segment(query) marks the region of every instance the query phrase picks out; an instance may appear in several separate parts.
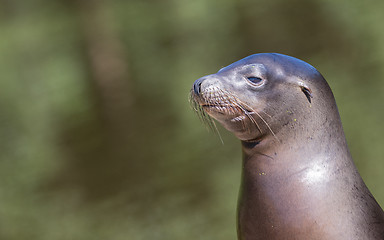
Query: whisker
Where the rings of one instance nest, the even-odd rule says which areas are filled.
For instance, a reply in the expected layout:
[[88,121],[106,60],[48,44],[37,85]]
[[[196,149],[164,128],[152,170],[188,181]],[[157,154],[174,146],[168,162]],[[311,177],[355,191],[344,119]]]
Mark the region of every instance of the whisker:
[[[273,131],[270,126],[264,118],[255,110],[248,105],[243,102],[234,95],[228,92],[223,90],[223,93],[234,98],[234,99],[233,103],[237,105],[250,120],[253,124],[254,123],[260,132],[261,134],[262,132],[260,128],[260,127],[255,120],[251,115],[254,113],[260,118],[274,137],[278,140],[279,140],[276,136],[276,135]],[[271,116],[264,111],[263,111],[268,117],[272,118]],[[248,111],[251,110],[251,112]]]
[[215,130],[215,134],[216,132],[223,146],[224,144],[224,142],[220,133],[216,125],[215,121],[212,121],[213,124],[216,131]]
[[[228,96],[229,96],[229,99],[231,102],[233,104],[241,110],[249,119],[252,123],[254,123],[257,128],[260,132],[262,135],[262,131],[258,123],[257,122],[251,115],[243,105],[245,105],[244,103],[235,96],[234,95],[229,93],[225,91],[222,92]],[[247,130],[250,131],[250,129]],[[243,124],[244,126],[244,123]]]
[[[204,111],[203,106],[200,105],[195,98],[197,96],[193,93],[192,89],[189,96],[189,101],[192,108],[198,116],[201,122],[206,126],[208,130],[214,132],[219,138],[221,143],[224,144],[224,142],[220,133],[217,127],[215,122],[212,118],[211,116],[210,116]],[[215,105],[215,103],[211,100],[209,102],[208,100],[208,105],[216,106]],[[213,94],[209,93],[210,95],[209,99],[211,99],[211,95]]]
[[253,123],[254,123],[260,132],[261,135],[262,133],[262,131],[258,123],[257,122],[252,116],[244,107],[239,104],[238,105],[238,106],[243,112],[251,121]]
[[261,111],[270,118],[271,118],[273,117],[266,112],[262,110]]
[[[254,113],[262,120],[270,131],[273,136],[278,140],[279,140],[276,136],[276,135],[271,128],[264,118],[255,110],[249,106],[247,104],[243,103],[246,107],[247,108],[248,108],[253,112],[250,112],[251,114]],[[265,113],[264,110],[263,112]],[[268,113],[267,115],[269,116]]]

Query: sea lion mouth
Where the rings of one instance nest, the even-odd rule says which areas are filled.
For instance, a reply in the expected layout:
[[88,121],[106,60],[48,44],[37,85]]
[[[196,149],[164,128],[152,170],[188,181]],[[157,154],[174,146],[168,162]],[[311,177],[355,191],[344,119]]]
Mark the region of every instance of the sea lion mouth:
[[239,108],[229,103],[218,103],[216,104],[202,104],[201,107],[202,107],[204,111],[211,112],[215,112],[224,115],[232,116],[234,115],[238,116],[243,114],[243,111]]
[[234,116],[238,116],[246,114],[250,112],[249,108],[244,107],[244,104],[237,97],[230,93],[217,87],[213,88],[211,87],[197,95],[195,91],[191,91],[191,97],[193,108],[197,112],[203,111],[210,115],[214,118],[218,118],[216,114],[224,115],[227,116],[227,119],[231,119]]
[[238,112],[244,113],[244,111],[252,114],[253,110],[251,110],[245,106],[240,107],[242,108],[232,105],[234,104],[228,103],[218,103],[216,104],[202,104],[200,105],[204,108],[214,108],[221,109],[221,108],[225,110],[225,109],[227,110],[232,109],[230,110],[236,109],[240,111]]
[[[222,123],[224,127],[236,134],[247,132],[248,134],[252,133],[254,128],[258,129],[259,133],[264,133],[260,127],[260,124],[264,124],[274,137],[275,135],[267,122],[257,111],[253,109],[246,103],[242,101],[235,95],[227,91],[220,88],[212,88],[212,87],[207,90],[197,93],[192,89],[190,95],[190,102],[192,107],[198,115],[201,121],[217,132],[213,118]],[[260,119],[259,123],[255,120]],[[267,113],[266,116],[271,117]]]

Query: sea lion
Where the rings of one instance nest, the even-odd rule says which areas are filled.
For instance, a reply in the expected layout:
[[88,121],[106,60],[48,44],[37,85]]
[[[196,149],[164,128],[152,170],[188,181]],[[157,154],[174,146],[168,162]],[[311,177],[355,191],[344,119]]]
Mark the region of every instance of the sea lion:
[[293,57],[275,53],[264,53],[252,55],[223,68],[216,73],[196,80],[191,91],[191,98],[195,109],[204,119],[209,121],[208,115],[215,119],[242,141],[243,161],[242,179],[238,204],[238,238],[242,240],[264,239],[349,239],[384,239],[384,213],[364,183],[354,164],[348,148],[336,104],[331,90],[324,78],[316,69],[307,63]]

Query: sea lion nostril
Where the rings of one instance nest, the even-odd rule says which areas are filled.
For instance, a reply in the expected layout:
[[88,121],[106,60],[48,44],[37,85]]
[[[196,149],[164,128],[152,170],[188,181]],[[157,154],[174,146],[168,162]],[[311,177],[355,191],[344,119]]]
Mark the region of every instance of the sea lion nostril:
[[199,79],[194,82],[194,87],[193,85],[194,91],[196,94],[200,94],[201,90],[201,83],[202,83],[204,79],[201,78]]

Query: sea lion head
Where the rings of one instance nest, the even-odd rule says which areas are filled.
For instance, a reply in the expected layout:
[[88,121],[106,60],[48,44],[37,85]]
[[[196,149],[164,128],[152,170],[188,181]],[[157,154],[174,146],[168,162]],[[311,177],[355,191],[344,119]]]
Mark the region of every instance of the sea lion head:
[[203,117],[207,114],[218,121],[228,130],[232,132],[242,141],[257,141],[269,136],[277,138],[281,129],[290,127],[298,121],[295,116],[317,116],[310,111],[313,104],[325,105],[322,99],[330,90],[325,80],[317,70],[306,62],[289,56],[275,53],[263,53],[249,56],[221,69],[217,73],[205,76],[195,81],[191,91],[191,97],[195,110],[200,113]]

